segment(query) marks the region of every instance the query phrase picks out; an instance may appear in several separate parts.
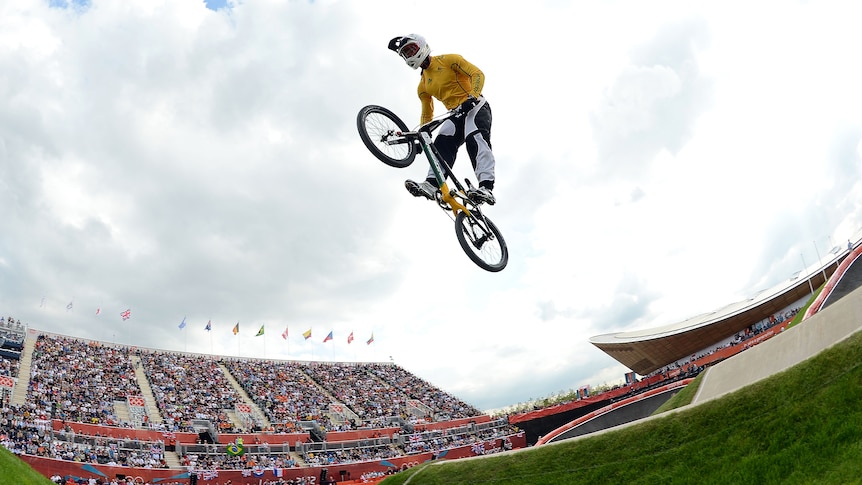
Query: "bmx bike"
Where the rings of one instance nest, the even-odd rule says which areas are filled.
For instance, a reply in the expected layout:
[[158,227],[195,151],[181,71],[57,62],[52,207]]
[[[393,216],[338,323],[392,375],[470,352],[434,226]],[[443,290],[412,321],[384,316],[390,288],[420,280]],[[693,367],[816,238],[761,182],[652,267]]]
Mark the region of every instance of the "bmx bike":
[[424,152],[436,179],[438,189],[435,194],[436,203],[454,220],[458,242],[469,258],[481,268],[491,272],[498,272],[506,267],[508,260],[508,248],[500,232],[490,219],[481,213],[482,200],[470,196],[474,188],[469,178],[464,178],[464,186],[460,183],[448,165],[443,160],[433,143],[431,134],[447,120],[464,114],[457,108],[410,131],[402,120],[389,109],[375,105],[362,107],[357,116],[357,129],[364,144],[374,156],[387,165],[398,168],[404,168],[412,164],[419,150]]

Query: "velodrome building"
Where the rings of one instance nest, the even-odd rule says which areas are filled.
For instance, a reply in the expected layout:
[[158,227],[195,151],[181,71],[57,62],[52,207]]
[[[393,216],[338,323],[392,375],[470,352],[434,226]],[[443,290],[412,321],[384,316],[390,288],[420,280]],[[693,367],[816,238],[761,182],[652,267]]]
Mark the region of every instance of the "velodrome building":
[[848,242],[847,247],[834,247],[822,261],[794,275],[790,278],[745,300],[730,304],[713,312],[703,314],[672,324],[640,330],[611,333],[591,337],[590,342],[613,358],[639,375],[644,376],[690,358],[744,331],[759,322],[763,322],[797,304],[802,304],[833,274],[840,263],[850,254],[853,247],[858,246],[860,239],[856,238],[854,243]]

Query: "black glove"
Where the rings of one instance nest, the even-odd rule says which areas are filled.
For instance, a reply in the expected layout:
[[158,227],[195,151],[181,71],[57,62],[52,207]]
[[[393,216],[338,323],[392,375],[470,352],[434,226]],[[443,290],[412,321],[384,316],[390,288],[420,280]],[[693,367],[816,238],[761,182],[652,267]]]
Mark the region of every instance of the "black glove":
[[472,109],[479,103],[479,99],[471,96],[465,101],[455,108],[457,115],[463,115],[467,113]]
[[461,106],[462,111],[466,113],[471,110],[480,103],[480,99],[470,96],[467,100],[462,103]]

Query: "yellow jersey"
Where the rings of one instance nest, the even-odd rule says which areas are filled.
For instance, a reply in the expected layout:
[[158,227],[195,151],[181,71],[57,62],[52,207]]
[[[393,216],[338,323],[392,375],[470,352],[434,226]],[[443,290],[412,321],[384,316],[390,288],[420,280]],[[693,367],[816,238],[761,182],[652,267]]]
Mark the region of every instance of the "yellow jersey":
[[481,94],[484,82],[484,75],[481,70],[457,54],[446,54],[431,57],[428,67],[422,70],[420,82],[418,88],[418,95],[422,104],[421,124],[429,122],[433,117],[434,108],[433,103],[433,98],[437,98],[447,109],[451,110],[467,100],[469,96],[478,98]]

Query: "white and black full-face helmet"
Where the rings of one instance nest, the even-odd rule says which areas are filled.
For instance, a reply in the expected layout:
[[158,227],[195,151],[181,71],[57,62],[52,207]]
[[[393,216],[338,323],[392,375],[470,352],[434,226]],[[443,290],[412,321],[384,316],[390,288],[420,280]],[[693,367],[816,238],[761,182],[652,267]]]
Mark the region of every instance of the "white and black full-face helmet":
[[417,69],[423,64],[430,54],[430,48],[425,40],[422,36],[415,34],[410,34],[405,36],[392,38],[389,43],[389,49],[394,51],[399,54],[412,69]]

